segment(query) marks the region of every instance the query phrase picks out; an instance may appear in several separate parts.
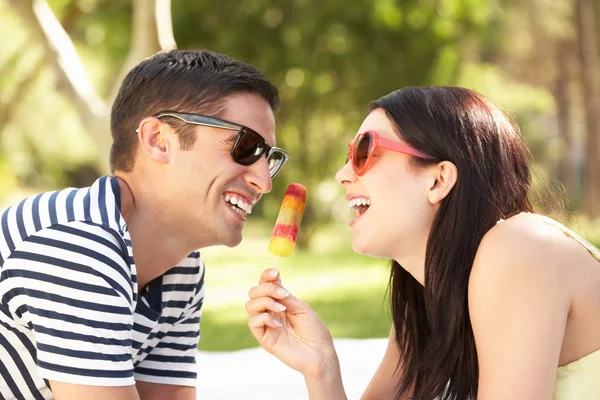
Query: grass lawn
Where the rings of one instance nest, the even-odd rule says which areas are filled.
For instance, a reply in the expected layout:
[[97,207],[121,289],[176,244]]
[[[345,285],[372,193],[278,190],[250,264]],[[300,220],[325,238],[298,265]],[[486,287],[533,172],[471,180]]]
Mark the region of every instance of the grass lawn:
[[[281,259],[279,265],[284,286],[295,295],[306,301],[314,308],[329,327],[334,337],[357,338],[387,337],[391,324],[391,319],[386,299],[389,265],[388,261],[357,255],[351,251],[349,239],[345,248],[335,250],[297,251],[290,257]],[[262,271],[275,265],[275,257],[266,252],[270,233],[262,230],[262,234],[244,238],[243,243],[234,248],[215,247],[203,250],[202,254],[206,264],[206,292],[201,323],[201,337],[199,349],[211,351],[229,351],[258,346],[247,326],[247,315],[245,311],[248,290],[256,284]]]

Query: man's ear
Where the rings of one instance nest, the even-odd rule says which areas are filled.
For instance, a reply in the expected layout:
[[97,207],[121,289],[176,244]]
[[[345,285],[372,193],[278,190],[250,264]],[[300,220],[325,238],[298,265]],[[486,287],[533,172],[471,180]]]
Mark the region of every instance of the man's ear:
[[437,204],[443,200],[450,192],[455,185],[458,178],[456,165],[448,161],[442,161],[434,166],[430,166],[433,179],[433,183],[428,190],[428,199],[431,204]]
[[149,117],[142,120],[137,130],[138,140],[143,151],[150,159],[160,163],[168,163],[171,155],[170,153],[171,145],[167,132],[169,128],[168,124],[163,123],[158,119],[153,117]]

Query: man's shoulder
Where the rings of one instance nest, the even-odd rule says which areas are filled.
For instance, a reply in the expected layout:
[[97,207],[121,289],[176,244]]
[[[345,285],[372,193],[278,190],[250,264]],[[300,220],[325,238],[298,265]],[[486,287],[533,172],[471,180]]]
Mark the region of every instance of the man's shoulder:
[[[119,234],[104,226],[80,221],[72,221],[48,226],[27,237],[19,243],[15,243],[12,249],[5,247],[7,256],[0,259],[2,292],[11,292],[12,296],[3,296],[4,301],[10,301],[20,292],[36,298],[41,295],[47,301],[98,311],[107,308],[124,315],[131,312],[130,307],[135,301],[135,272],[131,267],[128,248]],[[25,296],[18,301],[26,301]]]
[[20,244],[37,236],[64,236],[71,233],[70,240],[88,242],[96,237],[100,243],[114,242],[113,237],[118,243],[121,248],[124,222],[121,217],[118,202],[118,193],[115,193],[115,184],[111,177],[106,176],[98,179],[92,186],[84,188],[68,188],[58,191],[45,192],[28,197],[0,212],[0,266]]
[[118,219],[120,211],[120,191],[117,180],[111,176],[101,176],[91,186],[79,188],[69,187],[58,190],[37,193],[24,198],[0,210],[1,229],[5,229],[12,224],[18,224],[30,221],[38,230],[50,225],[73,221],[95,222],[101,224],[109,224],[111,220]]

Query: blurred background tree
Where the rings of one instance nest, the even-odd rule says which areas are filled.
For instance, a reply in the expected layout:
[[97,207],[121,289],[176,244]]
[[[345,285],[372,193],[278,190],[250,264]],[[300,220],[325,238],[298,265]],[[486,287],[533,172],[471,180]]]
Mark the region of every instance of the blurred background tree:
[[532,151],[543,184],[561,182],[567,190],[562,199],[571,211],[581,211],[594,220],[600,212],[600,151],[598,33],[600,7],[592,0],[336,0],[75,0],[0,0],[0,94],[0,203],[5,205],[28,193],[68,186],[86,186],[106,171],[110,138],[108,121],[110,105],[124,73],[142,59],[162,49],[212,49],[257,66],[281,89],[282,108],[278,118],[278,145],[288,149],[293,158],[274,183],[273,194],[264,198],[257,214],[272,222],[285,187],[294,180],[306,184],[309,195],[301,239],[307,245],[323,225],[347,219],[345,203],[332,177],[344,161],[347,142],[353,137],[369,102],[399,87],[425,85],[461,85],[477,90],[496,101],[517,119]]

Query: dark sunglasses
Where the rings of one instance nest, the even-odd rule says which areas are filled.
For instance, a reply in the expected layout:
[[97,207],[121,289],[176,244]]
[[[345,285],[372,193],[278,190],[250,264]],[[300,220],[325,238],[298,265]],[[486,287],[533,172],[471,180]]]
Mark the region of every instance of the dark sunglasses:
[[171,117],[176,118],[186,123],[228,130],[237,131],[238,133],[231,151],[231,155],[234,161],[245,166],[251,165],[260,159],[265,153],[268,164],[270,176],[271,178],[275,177],[282,167],[287,161],[289,157],[287,153],[281,148],[269,146],[265,139],[257,132],[248,127],[218,118],[204,115],[169,111],[161,111],[153,116],[159,119],[166,117]]
[[349,144],[349,150],[346,162],[352,161],[352,166],[355,174],[361,176],[365,174],[371,165],[374,153],[377,148],[382,148],[411,155],[418,158],[427,159],[432,159],[434,158],[411,147],[397,142],[381,138],[377,132],[373,131],[367,131],[358,134]]

